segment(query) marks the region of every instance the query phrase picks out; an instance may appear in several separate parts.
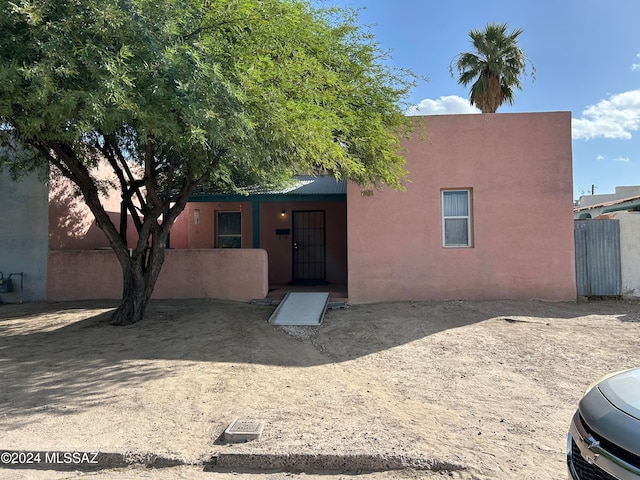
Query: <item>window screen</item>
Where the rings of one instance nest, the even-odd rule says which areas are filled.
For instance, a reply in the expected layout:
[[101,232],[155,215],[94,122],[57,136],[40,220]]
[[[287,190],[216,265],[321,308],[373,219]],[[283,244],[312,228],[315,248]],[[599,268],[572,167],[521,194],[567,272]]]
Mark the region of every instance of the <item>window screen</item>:
[[456,190],[454,191],[442,191],[442,198],[443,220],[443,245],[446,247],[467,247],[471,245],[470,224],[470,205],[469,196],[470,192],[467,190]]
[[241,248],[241,212],[218,212],[217,217],[217,228],[216,247],[221,248]]

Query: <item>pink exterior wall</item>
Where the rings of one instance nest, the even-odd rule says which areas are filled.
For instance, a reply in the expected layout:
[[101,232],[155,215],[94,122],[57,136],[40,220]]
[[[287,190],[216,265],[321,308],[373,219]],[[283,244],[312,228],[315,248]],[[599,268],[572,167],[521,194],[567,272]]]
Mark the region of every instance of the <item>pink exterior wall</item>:
[[[574,261],[571,128],[571,112],[548,113],[456,115],[422,117],[425,126],[418,128],[412,140],[405,142],[409,183],[406,191],[377,190],[370,196],[363,196],[355,183],[348,186],[348,247],[349,271],[348,288],[349,301],[356,303],[398,300],[511,299],[576,300]],[[472,220],[473,246],[469,248],[443,248],[441,189],[463,189],[472,189]]]
[[[203,249],[215,247],[217,211],[232,212],[238,211],[242,212],[242,248],[252,248],[252,202],[195,202],[186,204],[185,209],[176,220],[171,231],[171,248],[178,248]],[[195,224],[195,210],[199,210],[199,223]]]
[[[82,199],[74,194],[75,188],[69,179],[62,177],[51,176],[49,184],[49,250],[67,250],[105,248],[111,247],[105,233],[97,226],[93,215]],[[101,201],[112,222],[119,228],[120,216],[120,195],[115,189],[108,192],[101,194]],[[131,217],[128,221],[127,239],[129,247],[135,246],[138,238],[136,230]],[[113,180],[113,176],[109,174],[108,166],[100,165],[94,173],[99,178]]]
[[[183,211],[176,219],[169,235],[169,240],[170,248],[175,249],[184,249],[188,248],[188,214]],[[185,210],[189,205],[188,203]]]
[[[269,261],[269,284],[286,284],[292,280],[292,235],[278,235],[275,230],[286,229],[292,230],[292,210],[324,210],[326,223],[326,245],[327,281],[331,284],[345,285],[347,281],[346,213],[346,201],[291,201],[287,202],[269,201],[259,203],[260,248],[267,250]],[[216,231],[215,219],[217,211],[242,211],[242,248],[253,248],[253,202],[194,202],[187,204],[184,211],[177,219],[171,231],[171,239],[170,244],[172,249],[189,248],[214,248]],[[200,223],[196,225],[194,221],[194,211],[199,210]],[[280,215],[283,209],[286,216]]]
[[[176,298],[216,298],[243,301],[266,297],[268,290],[267,253],[260,249],[211,249],[209,250],[167,250],[164,264],[156,285],[153,298],[163,299]],[[49,251],[47,279],[47,300],[54,301],[93,299],[120,299],[122,294],[122,276],[119,264],[114,254],[107,250],[65,250],[67,251]]]

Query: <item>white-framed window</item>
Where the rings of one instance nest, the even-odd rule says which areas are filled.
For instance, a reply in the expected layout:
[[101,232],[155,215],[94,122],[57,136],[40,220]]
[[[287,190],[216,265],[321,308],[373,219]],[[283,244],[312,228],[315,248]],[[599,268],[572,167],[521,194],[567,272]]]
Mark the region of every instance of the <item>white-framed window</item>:
[[215,246],[218,248],[241,248],[242,244],[241,225],[241,211],[218,211],[216,221],[216,241]]
[[458,189],[456,190],[442,190],[442,225],[443,247],[472,247],[471,210],[471,189]]

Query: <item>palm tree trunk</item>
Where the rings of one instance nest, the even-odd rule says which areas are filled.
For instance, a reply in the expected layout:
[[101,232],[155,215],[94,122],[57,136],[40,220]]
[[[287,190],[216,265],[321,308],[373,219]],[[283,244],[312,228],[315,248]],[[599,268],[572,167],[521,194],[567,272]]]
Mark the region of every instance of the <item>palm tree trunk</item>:
[[504,101],[504,95],[502,91],[502,86],[499,77],[487,70],[483,72],[481,80],[485,85],[484,94],[475,99],[476,106],[484,113],[495,113]]

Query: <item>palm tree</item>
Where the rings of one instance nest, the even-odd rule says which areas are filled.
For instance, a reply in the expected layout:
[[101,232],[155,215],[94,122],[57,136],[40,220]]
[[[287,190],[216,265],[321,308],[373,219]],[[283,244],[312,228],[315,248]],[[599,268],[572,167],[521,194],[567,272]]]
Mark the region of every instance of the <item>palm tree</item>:
[[[518,37],[522,33],[522,29],[516,29],[507,35],[507,24],[488,24],[484,30],[470,30],[469,34],[475,53],[463,53],[454,58],[450,67],[450,72],[453,77],[454,64],[460,75],[458,79],[459,84],[466,86],[473,82],[470,92],[470,103],[476,106],[484,113],[495,113],[498,107],[506,102],[512,106],[514,99],[514,89],[523,89],[519,78],[526,74],[527,58],[524,52],[517,44]],[[535,67],[531,65],[532,78],[535,79]]]

